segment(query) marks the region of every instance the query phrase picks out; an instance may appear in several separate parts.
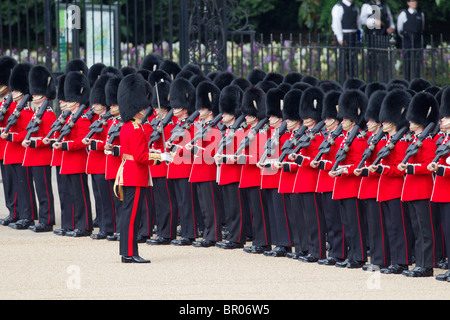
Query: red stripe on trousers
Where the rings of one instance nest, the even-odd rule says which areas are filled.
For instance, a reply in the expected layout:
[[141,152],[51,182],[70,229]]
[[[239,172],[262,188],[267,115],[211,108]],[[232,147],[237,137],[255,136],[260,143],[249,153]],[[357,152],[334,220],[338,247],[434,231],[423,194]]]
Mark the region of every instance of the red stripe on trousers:
[[134,256],[133,247],[134,223],[136,218],[137,210],[139,202],[141,187],[136,187],[135,197],[134,198],[132,211],[130,219],[129,229],[128,240],[128,255],[130,256]]

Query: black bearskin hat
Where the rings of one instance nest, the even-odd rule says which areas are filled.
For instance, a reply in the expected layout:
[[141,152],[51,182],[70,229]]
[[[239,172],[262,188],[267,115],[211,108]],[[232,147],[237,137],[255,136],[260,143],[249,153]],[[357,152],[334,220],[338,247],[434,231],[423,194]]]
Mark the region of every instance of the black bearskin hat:
[[436,99],[432,94],[424,92],[418,92],[412,99],[408,108],[406,116],[407,120],[422,126],[426,127],[429,123],[433,122],[438,125],[439,117],[439,107],[438,103]]
[[264,77],[264,81],[272,81],[276,83],[278,85],[282,83],[284,79],[284,76],[282,74],[274,72],[271,72],[265,75],[267,76]]
[[363,80],[356,78],[349,78],[344,81],[343,88],[345,90],[354,89],[358,89],[364,85],[365,85],[365,82]]
[[264,91],[260,88],[255,86],[250,86],[252,87],[247,88],[243,95],[243,99],[241,109],[242,114],[247,115],[253,116],[261,120],[266,117],[266,95]]
[[219,73],[215,78],[214,77],[213,83],[221,90],[232,83],[232,81],[236,79],[236,75],[235,75],[232,73],[227,71]]
[[120,82],[117,93],[117,98],[119,106],[119,110],[121,118],[125,122],[132,120],[135,115],[141,111],[148,108],[149,104],[149,97],[151,94],[151,87],[145,79],[141,75],[137,74],[130,74],[123,78]]
[[152,72],[156,71],[159,67],[163,61],[163,59],[160,55],[153,53],[151,53],[144,57],[144,58],[139,68],[141,69],[139,70],[148,70]]
[[74,71],[70,71],[66,76],[64,84],[64,90],[65,98],[67,102],[77,102],[83,105],[89,105],[90,87],[89,82],[85,74]]
[[377,123],[380,123],[379,116],[381,108],[382,103],[384,99],[387,94],[387,90],[378,90],[374,92],[373,92],[370,97],[368,103],[367,109],[365,115],[365,120],[368,121],[371,119]]
[[315,77],[310,75],[306,75],[302,78],[301,82],[309,84],[312,86],[317,86],[319,84],[319,80]]
[[240,87],[242,91],[244,91],[253,84],[247,79],[242,77],[240,77],[235,79],[231,82],[231,85],[236,85]]
[[299,111],[301,119],[309,119],[309,118],[313,119],[317,122],[321,121],[322,116],[323,102],[324,93],[320,88],[316,87],[312,87],[305,90],[302,95],[300,103],[300,107]]
[[343,119],[339,117],[338,116],[339,104],[339,100],[342,93],[342,91],[334,90],[332,90],[326,93],[325,94],[323,99],[322,114],[322,120],[326,120],[328,118],[332,119],[336,119],[340,121]]
[[[27,94],[30,92],[30,88],[29,75],[30,71],[34,66],[30,63],[24,62],[26,63],[20,63],[15,66],[12,71],[10,77],[9,81],[10,91],[18,91],[23,94]],[[34,86],[38,86],[40,84],[35,83]]]
[[[31,95],[41,95],[45,96],[48,100],[52,100],[56,98],[56,81],[50,72],[46,67],[37,65],[31,68],[29,75],[29,87]],[[77,74],[81,75],[86,78],[87,75],[76,72]],[[65,89],[65,94],[67,99],[67,89]],[[74,71],[69,73],[75,73]]]
[[165,71],[169,76],[173,81],[181,70],[181,67],[175,62],[169,60],[165,60],[160,64],[159,69]]
[[57,99],[60,101],[65,101],[64,86],[66,76],[64,73],[57,78]]
[[219,100],[221,91],[215,84],[210,81],[203,81],[197,86],[196,91],[196,96],[195,109],[198,110],[205,108],[213,112],[214,116],[217,116],[219,112]]
[[150,73],[149,77],[148,78],[148,82],[153,86],[156,84],[154,83],[165,82],[172,82],[172,80],[170,76],[165,71],[161,70],[157,70],[155,71]]
[[[151,106],[155,109],[159,107],[169,110],[171,109],[170,102],[170,91],[171,83],[167,81],[162,81],[158,83],[153,85],[152,101]],[[158,103],[158,95],[159,97],[159,106]]]
[[341,91],[343,90],[341,85],[337,82],[332,80],[323,80],[319,82],[318,87],[322,89],[324,93],[326,93],[330,91]]
[[283,81],[284,83],[288,83],[292,85],[296,83],[301,81],[303,77],[303,76],[301,73],[292,71],[285,75]]
[[450,117],[450,86],[446,86],[448,87],[443,88],[441,96],[440,109],[440,116],[443,117]]
[[195,111],[196,89],[190,81],[184,78],[178,78],[172,82],[170,90],[170,104],[172,108],[180,108],[187,109],[189,114],[191,114]]
[[361,90],[357,89],[347,89],[341,94],[338,105],[339,105],[338,117],[342,119],[348,119],[355,123],[361,127],[364,127],[364,116],[367,108],[368,100],[365,94]]
[[123,77],[116,75],[111,75],[108,80],[105,87],[106,104],[109,106],[118,105],[118,99],[117,97],[119,85]]
[[14,67],[18,62],[13,58],[9,56],[3,56],[1,57],[0,58],[0,87],[3,86],[9,86],[9,81],[12,70]]
[[107,67],[102,63],[94,63],[89,69],[87,76],[88,79],[91,87],[93,87],[93,86],[95,82],[100,76],[102,72],[103,69]]
[[81,73],[87,76],[89,72],[89,69],[84,61],[80,59],[74,59],[67,62],[64,73],[67,74],[72,71],[76,71]]
[[110,77],[110,75],[106,74],[105,75],[101,75],[99,79],[95,82],[90,92],[90,96],[89,100],[91,105],[98,104],[105,106],[109,109],[110,106],[107,104],[106,99],[106,90],[105,92],[106,85]]
[[430,82],[428,80],[420,78],[416,78],[412,80],[411,81],[409,86],[409,90],[410,89],[416,92],[421,92],[428,88],[432,86]]
[[266,97],[266,117],[275,116],[279,118],[283,118],[283,114],[282,112],[284,105],[284,101],[283,101],[285,94],[285,92],[277,88],[272,88],[267,92]]
[[267,73],[260,69],[252,69],[247,76],[247,79],[253,84],[251,85],[256,85],[258,82],[263,81]]
[[374,92],[381,90],[387,90],[386,86],[383,83],[374,81],[376,82],[371,82],[366,85],[364,92],[368,98],[369,99]]
[[[123,77],[124,77],[129,74],[133,74],[139,72],[134,67],[130,66],[125,66],[120,69],[120,73],[121,72]],[[141,69],[139,71],[151,72],[149,70],[145,69]]]
[[229,85],[222,89],[220,94],[219,101],[219,109],[221,113],[234,114],[236,118],[241,114],[241,105],[243,97],[244,92],[239,86],[235,85]]
[[406,114],[412,97],[406,90],[402,89],[395,89],[388,92],[384,98],[381,107],[379,114],[379,119],[380,123],[386,122],[387,123],[394,123],[398,130],[408,125],[406,118]]
[[298,89],[292,89],[287,93],[285,94],[284,99],[283,113],[283,117],[286,121],[288,119],[294,121],[301,121],[301,120],[299,112],[299,108],[302,95],[302,91]]

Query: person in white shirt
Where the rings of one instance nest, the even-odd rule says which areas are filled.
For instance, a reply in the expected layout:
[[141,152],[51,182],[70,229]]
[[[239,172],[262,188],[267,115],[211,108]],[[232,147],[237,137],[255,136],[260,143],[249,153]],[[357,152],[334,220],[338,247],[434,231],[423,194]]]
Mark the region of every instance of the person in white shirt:
[[387,83],[389,79],[388,69],[382,66],[386,66],[388,61],[387,49],[389,44],[390,36],[395,32],[395,23],[390,9],[387,3],[387,0],[371,0],[362,5],[360,18],[363,26],[366,26],[365,30],[365,34],[368,50],[368,80],[371,82],[376,80],[380,80]]
[[359,36],[362,36],[362,28],[359,9],[351,0],[340,0],[332,9],[332,29],[336,37],[339,49],[339,78],[341,83],[344,83],[347,77],[355,77],[358,73],[358,66],[356,45],[359,40]]
[[403,41],[404,73],[405,79],[410,80],[411,78],[411,74],[416,78],[420,77],[421,62],[423,53],[423,45],[422,34],[425,24],[425,17],[423,12],[418,7],[418,0],[407,0],[408,8],[400,13],[397,19],[397,32]]

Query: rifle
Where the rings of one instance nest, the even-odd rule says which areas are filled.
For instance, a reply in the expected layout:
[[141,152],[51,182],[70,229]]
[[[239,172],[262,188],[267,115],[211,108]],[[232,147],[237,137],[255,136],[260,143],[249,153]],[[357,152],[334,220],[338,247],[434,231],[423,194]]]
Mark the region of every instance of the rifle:
[[331,146],[335,144],[335,139],[342,134],[343,129],[342,124],[339,124],[339,125],[321,144],[318,149],[319,151],[315,158],[314,157],[314,161],[319,161],[323,155],[329,153],[331,150]]
[[94,112],[93,108],[89,107],[89,109],[86,113],[85,115],[89,120],[93,120],[92,119],[95,114],[95,110]]
[[161,135],[162,130],[169,124],[172,119],[173,113],[173,109],[170,109],[167,114],[163,119],[158,119],[156,118],[152,120],[151,125],[153,127],[153,131],[151,134],[149,142],[149,147],[150,149],[154,142],[158,141]]
[[85,139],[91,139],[92,137],[95,133],[99,133],[103,131],[105,126],[108,124],[107,121],[111,116],[111,115],[110,111],[108,111],[103,114],[93,123],[89,126],[90,132],[86,135]]
[[38,110],[35,116],[35,119],[30,121],[27,126],[26,128],[27,132],[27,134],[24,140],[30,140],[33,133],[37,132],[39,130],[41,122],[42,122],[42,117],[47,109],[49,101],[46,99],[41,105]]
[[293,147],[294,147],[296,143],[301,137],[305,135],[307,128],[306,126],[302,125],[296,132],[293,137],[292,139],[285,141],[281,149],[282,152],[279,158],[278,162],[283,162],[286,157],[287,156],[293,152]]
[[250,133],[242,140],[236,152],[235,151],[235,156],[239,156],[245,148],[249,146],[251,142],[256,136],[259,131],[269,122],[269,118],[265,117],[257,123],[254,127],[250,129]]
[[435,153],[436,156],[432,162],[434,163],[438,163],[441,158],[449,154],[450,152],[450,139],[447,143],[439,145]]
[[69,110],[65,110],[57,120],[52,124],[50,132],[46,135],[46,138],[49,139],[53,136],[54,133],[60,131],[62,127],[65,123],[66,119],[70,116],[71,112]]
[[388,156],[397,143],[405,134],[409,129],[408,127],[403,127],[395,134],[392,137],[389,144],[385,146],[378,152],[377,157],[373,163],[372,164],[373,166],[377,166],[381,161],[384,158]]
[[124,123],[121,119],[118,124],[111,126],[111,127],[108,133],[109,138],[107,142],[107,144],[111,144],[112,145],[114,141],[120,134],[121,127],[122,127]]
[[428,137],[435,127],[435,123],[431,122],[418,136],[417,141],[409,146],[405,152],[405,156],[401,163],[406,164],[412,156],[417,154],[420,148],[423,144],[423,140]]
[[287,129],[287,124],[284,120],[280,126],[280,127],[276,128],[273,136],[268,139],[264,147],[265,151],[261,157],[259,161],[263,166],[265,162],[268,157],[274,155],[276,148],[279,144],[279,140],[281,136],[285,133]]
[[[197,118],[199,114],[199,110],[197,110],[191,114],[183,123],[177,124],[171,132],[171,136],[168,140],[169,143],[172,143],[177,139],[186,135],[186,130],[189,130],[190,127],[194,122]],[[173,145],[170,151],[172,151],[176,147],[174,146]]]
[[15,110],[13,114],[11,114],[7,121],[7,125],[4,131],[4,133],[8,133],[11,127],[12,126],[16,124],[18,119],[20,116],[21,112],[26,105],[31,99],[32,98],[30,94],[26,94],[22,99],[20,103],[17,105]]
[[294,146],[297,146],[293,149],[293,153],[297,154],[301,151],[300,150],[307,147],[311,145],[311,140],[314,140],[317,133],[321,131],[325,124],[326,123],[322,120],[313,127],[309,133],[307,133],[300,137],[300,138],[296,143],[294,140]]
[[150,105],[146,110],[145,115],[143,119],[141,121],[142,124],[146,123],[148,119],[153,112],[153,109]]
[[8,111],[10,106],[13,101],[13,95],[11,92],[7,97],[2,105],[2,107],[0,111],[0,121],[3,121],[5,115]]
[[62,128],[60,132],[60,135],[56,141],[57,142],[61,142],[65,136],[67,136],[71,131],[75,124],[78,120],[83,114],[87,107],[85,104],[81,105],[77,111],[72,117],[70,122],[65,124]]
[[205,125],[199,128],[199,129],[194,136],[194,137],[190,142],[191,145],[194,145],[199,139],[203,139],[211,129],[212,128],[218,125],[218,123],[222,120],[223,114],[221,113],[219,113],[215,118],[207,122],[206,123]]
[[349,151],[350,147],[354,140],[357,136],[359,134],[360,128],[358,125],[355,125],[351,132],[349,134],[344,144],[344,146],[339,149],[336,155],[335,160],[336,160],[331,170],[332,171],[336,171],[339,165],[346,157],[347,152]]
[[[217,152],[216,154],[222,155],[228,146],[234,141],[235,133],[238,129],[245,126],[246,125],[245,116],[246,115],[240,115],[236,120],[233,125],[229,128],[229,132],[226,136],[224,135],[219,143]],[[222,158],[222,162],[217,164],[219,165],[225,161]]]
[[382,139],[385,135],[385,133],[382,129],[382,126],[377,133],[377,134],[371,137],[368,142],[368,148],[366,148],[362,156],[361,162],[358,164],[357,169],[361,169],[364,165],[366,161],[371,155],[373,151],[377,145]]

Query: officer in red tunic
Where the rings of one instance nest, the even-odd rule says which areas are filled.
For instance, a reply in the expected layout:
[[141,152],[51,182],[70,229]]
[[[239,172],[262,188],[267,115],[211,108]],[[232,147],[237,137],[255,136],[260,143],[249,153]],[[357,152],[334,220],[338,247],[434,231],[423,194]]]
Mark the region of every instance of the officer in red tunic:
[[220,95],[219,110],[223,114],[222,121],[226,127],[223,139],[230,139],[230,145],[224,147],[224,150],[218,150],[214,156],[217,164],[217,182],[221,187],[223,202],[225,213],[225,221],[228,233],[226,241],[217,243],[216,246],[225,249],[230,249],[243,248],[246,241],[246,232],[249,214],[248,210],[248,202],[239,186],[242,165],[227,162],[229,157],[234,155],[240,142],[244,136],[244,130],[241,128],[232,129],[241,114],[240,108],[242,102],[243,92],[237,85],[230,85],[223,88]]
[[[6,140],[0,138],[0,166],[2,178],[4,195],[5,199],[5,204],[9,212],[9,215],[3,219],[0,219],[0,224],[6,226],[11,222],[15,222],[18,218],[18,214],[16,200],[16,192],[14,188],[14,184],[12,181],[12,174],[11,166],[5,166],[3,161],[6,144]],[[17,63],[17,62],[14,58],[7,56],[2,56],[0,59],[0,112],[3,113],[3,119],[0,123],[0,131],[2,131],[6,126],[7,121],[9,117],[15,109],[16,102],[12,101],[8,108],[5,102],[11,95],[11,91],[9,85],[9,80],[12,70]]]
[[338,201],[332,199],[335,178],[330,176],[328,172],[332,169],[335,159],[335,157],[344,138],[344,135],[340,129],[340,123],[342,119],[338,118],[339,100],[342,91],[333,90],[325,94],[323,102],[322,118],[325,122],[325,126],[327,131],[328,151],[319,157],[316,155],[310,166],[320,169],[315,192],[320,195],[322,203],[323,213],[325,217],[327,230],[327,241],[330,246],[327,258],[316,261],[322,265],[333,265],[346,259],[347,255],[347,248],[344,241],[344,231],[342,222],[340,217]]
[[[174,154],[173,161],[169,164],[167,172],[167,179],[171,179],[174,185],[176,193],[176,198],[179,212],[181,229],[181,235],[180,239],[174,239],[171,243],[175,245],[190,245],[198,236],[195,208],[198,204],[194,187],[189,181],[193,158],[191,151],[186,149],[185,145],[190,142],[194,135],[194,126],[190,124],[189,129],[185,129],[185,135],[172,141],[166,141],[166,148]],[[183,125],[187,119],[195,110],[195,87],[186,79],[181,77],[172,82],[170,90],[170,104],[174,112],[174,116],[178,118],[177,125]],[[167,63],[165,64],[173,66],[172,64]]]
[[[15,187],[17,191],[17,203],[19,206],[19,220],[14,223],[10,223],[9,226],[15,229],[28,229],[29,226],[33,225],[38,218],[37,206],[35,198],[35,192],[32,174],[30,168],[22,165],[25,153],[25,148],[21,145],[27,133],[26,128],[34,113],[30,106],[29,107],[29,100],[18,115],[17,122],[9,128],[9,132],[2,131],[1,137],[7,141],[4,156],[4,164],[12,166]],[[16,116],[16,109],[19,104],[25,102],[25,96],[29,94],[29,72],[33,66],[29,63],[22,63],[15,66],[11,72],[10,83],[13,95],[13,99],[17,104],[13,114],[8,119]]]
[[[66,236],[78,237],[89,236],[93,231],[91,204],[88,184],[86,172],[86,163],[88,154],[85,144],[81,141],[88,134],[91,123],[84,113],[77,121],[71,130],[69,134],[64,137],[61,142],[53,142],[53,148],[62,150],[61,168],[60,173],[68,179],[70,195],[73,201],[72,230],[65,233]],[[72,115],[67,118],[66,123],[70,123],[73,116],[82,105],[89,105],[90,85],[85,75],[76,71],[71,71],[66,76],[64,83],[64,92],[68,110],[72,111]]]
[[[204,223],[204,228],[202,240],[193,242],[193,246],[200,247],[206,247],[215,246],[216,243],[222,241],[222,225],[224,217],[224,212],[222,196],[218,185],[216,181],[216,172],[217,168],[215,163],[214,156],[221,138],[221,133],[216,124],[212,126],[204,137],[200,137],[192,146],[189,142],[185,148],[193,150],[194,158],[190,174],[189,181],[195,185]],[[196,126],[196,134],[219,114],[219,107],[220,89],[213,83],[209,80],[200,82],[196,89],[196,100],[195,107],[199,112],[199,120]]]
[[45,232],[52,231],[55,223],[55,215],[54,200],[52,188],[51,162],[52,154],[52,150],[42,141],[45,136],[51,129],[52,124],[55,122],[56,118],[51,106],[51,101],[56,98],[56,81],[45,67],[41,66],[35,66],[30,71],[29,77],[30,81],[30,93],[33,98],[31,105],[35,112],[31,120],[35,120],[37,114],[46,99],[49,103],[45,111],[40,118],[39,130],[31,135],[30,140],[24,140],[21,145],[26,148],[25,154],[23,162],[23,166],[30,167],[35,185],[39,206],[39,222],[37,225],[28,227],[33,231],[38,232]]
[[320,131],[311,134],[311,130],[322,120],[323,92],[319,87],[312,87],[307,89],[303,92],[300,104],[299,114],[303,121],[303,125],[307,127],[306,135],[310,135],[310,145],[301,149],[299,154],[291,155],[299,166],[297,172],[293,190],[294,193],[299,193],[302,199],[303,210],[307,224],[307,229],[309,233],[310,246],[308,251],[308,255],[304,257],[299,257],[299,260],[305,262],[315,262],[326,258],[326,229],[325,218],[323,212],[319,206],[318,194],[315,192],[319,173],[319,169],[309,165],[317,154],[319,147],[324,139],[323,133]]
[[145,111],[148,106],[148,97],[152,89],[149,83],[140,74],[129,74],[120,82],[117,95],[118,102],[122,119],[124,123],[120,132],[122,163],[119,169],[116,180],[116,185],[120,186],[123,191],[118,193],[123,196],[123,207],[120,236],[120,253],[123,263],[149,263],[150,261],[140,257],[138,252],[137,235],[140,221],[140,214],[144,201],[146,188],[151,185],[151,178],[148,166],[156,160],[163,161],[170,161],[171,157],[167,154],[158,154],[149,152],[148,143],[140,120],[145,117]]
[[[436,172],[436,176],[433,188],[431,199],[438,206],[441,217],[442,224],[442,228],[444,236],[446,253],[448,258],[450,254],[450,196],[448,192],[450,188],[450,168],[447,153],[447,155],[442,156],[437,162],[435,158],[427,167],[431,172]],[[438,148],[447,145],[450,140],[450,87],[446,87],[442,92],[440,107],[440,129],[444,134],[444,138]],[[436,275],[436,279],[440,281],[449,281],[450,271],[448,271],[443,274]]]
[[[385,146],[387,140],[384,131],[382,131],[381,124],[379,120],[379,113],[383,100],[388,91],[379,90],[372,93],[369,100],[367,109],[365,114],[365,118],[370,136],[368,140],[368,145],[365,152],[372,149],[371,153],[361,168],[354,169],[355,175],[361,175],[362,177],[358,195],[358,198],[363,202],[365,210],[365,215],[367,219],[368,233],[368,242],[370,250],[371,264],[363,266],[363,270],[377,271],[390,265],[390,259],[389,246],[386,228],[386,224],[380,204],[376,201],[380,174],[375,172],[371,172],[367,169],[376,159],[379,151]],[[374,144],[374,139],[378,137],[382,133],[382,138]]]
[[[91,175],[92,179],[95,183],[92,184],[93,188],[96,188],[98,196],[95,200],[98,208],[99,222],[99,232],[90,236],[94,239],[106,239],[106,237],[112,235],[115,231],[115,208],[113,198],[113,189],[111,185],[111,181],[105,179],[106,157],[104,151],[104,142],[107,136],[107,130],[106,126],[102,126],[102,131],[93,134],[92,138],[83,138],[82,142],[87,146],[89,151],[86,166],[86,174]],[[107,104],[105,87],[110,77],[107,73],[99,77],[95,82],[90,94],[90,104],[96,115],[103,118],[110,108]],[[105,123],[108,123],[109,117],[105,119]]]
[[[297,259],[301,256],[307,256],[309,248],[309,236],[307,230],[306,223],[303,210],[302,199],[299,193],[293,192],[296,175],[296,169],[298,166],[295,162],[286,158],[283,163],[274,163],[280,170],[280,177],[278,187],[278,193],[283,195],[286,208],[287,217],[291,228],[291,236],[293,244],[295,248],[294,252],[287,253],[285,257]],[[302,125],[302,121],[299,114],[299,107],[302,94],[302,91],[298,89],[292,89],[284,96],[283,103],[283,118],[286,122],[287,126],[287,130],[280,138],[280,146],[283,147],[287,140],[291,140]],[[280,155],[275,158],[278,160]]]
[[350,133],[357,125],[359,126],[357,134],[346,154],[345,159],[341,162],[336,170],[329,172],[329,175],[336,178],[333,190],[333,199],[338,200],[341,219],[344,226],[345,234],[345,240],[348,247],[348,252],[347,259],[343,262],[336,263],[336,267],[360,268],[365,264],[367,257],[366,235],[364,231],[364,221],[359,206],[357,198],[361,177],[354,175],[354,170],[360,161],[367,144],[364,132],[364,115],[367,107],[368,99],[362,91],[357,89],[347,89],[341,95],[339,101],[339,109],[338,116],[342,118],[343,129],[345,136],[341,144],[340,148],[344,147]]
[[253,241],[252,245],[244,248],[244,252],[260,254],[266,251],[270,251],[272,243],[270,224],[268,213],[267,201],[262,195],[260,187],[261,178],[260,169],[256,166],[262,153],[262,150],[268,138],[267,129],[267,125],[257,132],[253,133],[252,128],[256,126],[260,121],[266,119],[266,101],[265,92],[257,86],[252,86],[247,88],[244,94],[241,109],[242,114],[244,114],[248,128],[246,132],[247,137],[252,133],[254,137],[249,144],[238,156],[236,160],[243,164],[239,186],[246,194],[252,215],[253,231]]
[[[401,199],[408,207],[411,219],[415,241],[415,245],[414,249],[416,260],[415,267],[410,270],[406,270],[402,272],[403,275],[411,277],[426,277],[433,276],[433,268],[437,260],[436,253],[436,239],[434,227],[435,223],[435,210],[430,202],[434,183],[432,173],[426,168],[432,161],[434,157],[436,149],[436,144],[431,135],[424,138],[423,143],[419,149],[418,153],[410,157],[406,164],[400,163],[398,169],[405,172],[406,176],[404,181]],[[439,107],[437,101],[433,95],[425,92],[419,92],[413,97],[407,111],[406,118],[410,123],[410,128],[414,133],[414,139],[412,143],[416,141],[425,128],[431,123],[438,125],[439,117]]]
[[[292,234],[291,228],[289,222],[285,203],[284,194],[278,192],[279,183],[281,170],[270,161],[264,164],[258,161],[258,166],[261,170],[261,190],[263,197],[267,200],[271,231],[272,243],[275,247],[269,251],[265,251],[264,256],[285,257],[288,253],[292,252],[293,243],[291,238]],[[282,111],[284,107],[284,100],[285,92],[278,88],[271,88],[266,95],[266,115],[269,119],[270,129],[269,134],[272,141],[276,141],[282,134],[279,130],[283,123],[283,116]],[[273,158],[279,157],[281,147],[279,143],[273,147],[277,149]]]
[[380,204],[383,215],[386,221],[386,231],[388,238],[391,265],[379,271],[384,274],[399,274],[408,269],[408,265],[411,264],[412,250],[412,242],[413,238],[411,224],[407,207],[401,201],[401,194],[403,186],[404,176],[404,172],[399,170],[397,166],[403,159],[409,144],[405,134],[399,139],[394,146],[391,140],[396,137],[397,132],[408,127],[406,119],[406,112],[412,97],[406,90],[400,88],[389,91],[383,100],[379,115],[379,119],[383,126],[383,130],[387,133],[387,138],[386,145],[392,146],[388,155],[382,159],[378,165],[370,165],[369,170],[380,174],[377,193],[377,200]]

